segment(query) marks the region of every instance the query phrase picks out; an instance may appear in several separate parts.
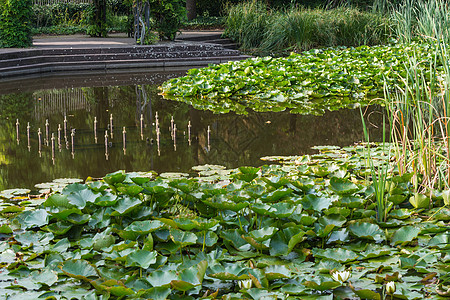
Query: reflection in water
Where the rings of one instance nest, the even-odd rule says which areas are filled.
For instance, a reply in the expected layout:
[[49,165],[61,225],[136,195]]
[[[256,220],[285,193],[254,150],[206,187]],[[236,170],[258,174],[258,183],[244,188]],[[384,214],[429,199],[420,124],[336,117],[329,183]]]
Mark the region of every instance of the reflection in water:
[[[0,189],[19,187],[31,187],[35,184],[63,177],[85,178],[89,176],[98,177],[120,169],[128,171],[145,171],[154,170],[158,172],[174,171],[189,172],[192,166],[203,164],[221,164],[229,168],[246,165],[261,165],[260,157],[270,155],[297,155],[312,152],[310,147],[316,145],[337,145],[344,146],[362,140],[362,129],[359,110],[345,110],[328,113],[321,117],[295,115],[287,113],[262,113],[250,112],[246,117],[232,113],[221,115],[195,110],[183,103],[164,100],[158,95],[157,84],[121,86],[80,87],[61,89],[40,90],[0,95]],[[382,117],[381,109],[372,108],[371,123],[380,124]],[[371,140],[379,140],[382,131],[374,128],[371,133]],[[17,143],[26,136],[28,143]],[[19,124],[27,124],[26,132]]]

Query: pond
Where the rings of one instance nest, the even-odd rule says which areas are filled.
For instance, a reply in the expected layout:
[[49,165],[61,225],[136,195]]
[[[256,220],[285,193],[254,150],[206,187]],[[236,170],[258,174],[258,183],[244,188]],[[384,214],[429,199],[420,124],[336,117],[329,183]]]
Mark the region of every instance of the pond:
[[[125,74],[90,75],[33,79],[0,83],[0,190],[18,187],[32,188],[35,184],[59,178],[74,178],[101,177],[116,170],[169,172],[191,172],[192,166],[206,164],[219,164],[231,168],[247,165],[256,166],[264,164],[260,157],[276,155],[296,155],[312,153],[311,146],[324,145],[346,146],[364,139],[359,109],[328,112],[322,116],[309,116],[285,113],[258,113],[251,111],[245,116],[232,113],[222,114],[196,110],[184,103],[165,100],[158,94],[158,86],[167,79],[184,75],[186,70]],[[371,140],[380,140],[382,129],[373,125],[382,123],[382,108],[370,107],[366,113],[371,129]]]

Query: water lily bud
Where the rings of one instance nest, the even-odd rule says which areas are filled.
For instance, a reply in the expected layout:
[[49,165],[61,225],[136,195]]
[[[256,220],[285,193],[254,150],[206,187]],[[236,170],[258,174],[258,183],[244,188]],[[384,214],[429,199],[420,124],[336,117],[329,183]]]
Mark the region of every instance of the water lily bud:
[[331,275],[332,279],[338,282],[343,283],[347,281],[350,277],[350,271],[346,271],[348,270],[344,271],[335,271],[331,273]]
[[391,281],[386,283],[386,293],[390,295],[394,294],[396,290],[396,287],[395,282]]
[[252,286],[252,280],[250,279],[246,279],[248,280],[242,280],[238,281],[238,286],[239,284],[240,289],[250,289]]

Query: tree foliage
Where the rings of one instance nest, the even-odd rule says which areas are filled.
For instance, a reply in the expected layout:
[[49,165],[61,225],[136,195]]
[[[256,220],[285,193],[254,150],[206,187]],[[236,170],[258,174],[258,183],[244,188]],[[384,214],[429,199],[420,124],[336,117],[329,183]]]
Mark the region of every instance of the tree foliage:
[[[142,2],[138,1],[134,2],[135,9],[136,27],[137,39],[145,39],[147,33],[152,30],[157,32],[160,39],[165,39],[174,40],[177,32],[179,31],[182,21],[185,17],[185,0],[147,0]],[[141,30],[143,26],[146,30]]]
[[32,0],[0,0],[0,47],[19,47],[17,48],[27,47],[32,45],[31,27],[32,5]]

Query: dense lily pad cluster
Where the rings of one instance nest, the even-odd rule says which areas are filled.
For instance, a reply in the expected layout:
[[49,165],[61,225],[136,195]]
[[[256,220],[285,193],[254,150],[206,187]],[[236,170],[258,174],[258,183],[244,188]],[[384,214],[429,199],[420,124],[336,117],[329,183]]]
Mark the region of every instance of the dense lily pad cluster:
[[[374,190],[367,178],[368,173],[363,146],[341,149],[336,147],[324,148],[319,155],[295,157],[265,157],[266,161],[278,160],[281,164],[228,170],[219,166],[203,166],[195,168],[199,176],[189,177],[184,174],[163,174],[158,177],[145,177],[136,173],[115,172],[98,181],[70,184],[61,191],[39,198],[18,203],[6,202],[2,205],[2,240],[0,244],[0,295],[9,299],[158,299],[335,299],[380,299],[385,291],[400,299],[424,299],[450,295],[450,255],[449,230],[450,210],[446,198],[436,191],[428,210],[415,209],[408,201],[412,194],[409,174],[391,176],[385,196],[389,204],[388,221],[378,223],[375,217]],[[372,153],[373,160],[379,165],[387,162],[388,153],[379,150]]]
[[[186,76],[172,79],[164,83],[161,88],[165,98],[186,102],[197,109],[210,110],[217,113],[225,113],[231,111],[243,114],[249,109],[257,111],[282,111],[288,109],[293,113],[321,115],[327,110],[337,110],[341,108],[352,108],[359,105],[368,105],[374,96],[382,95],[385,84],[392,89],[397,85],[402,85],[401,80],[406,77],[408,58],[413,57],[418,62],[414,69],[428,70],[430,63],[435,63],[435,46],[428,44],[414,44],[408,45],[398,44],[391,46],[363,46],[356,48],[338,48],[316,49],[282,58],[260,57],[217,65],[212,65],[206,68],[190,70]],[[437,59],[437,70],[440,64]]]

